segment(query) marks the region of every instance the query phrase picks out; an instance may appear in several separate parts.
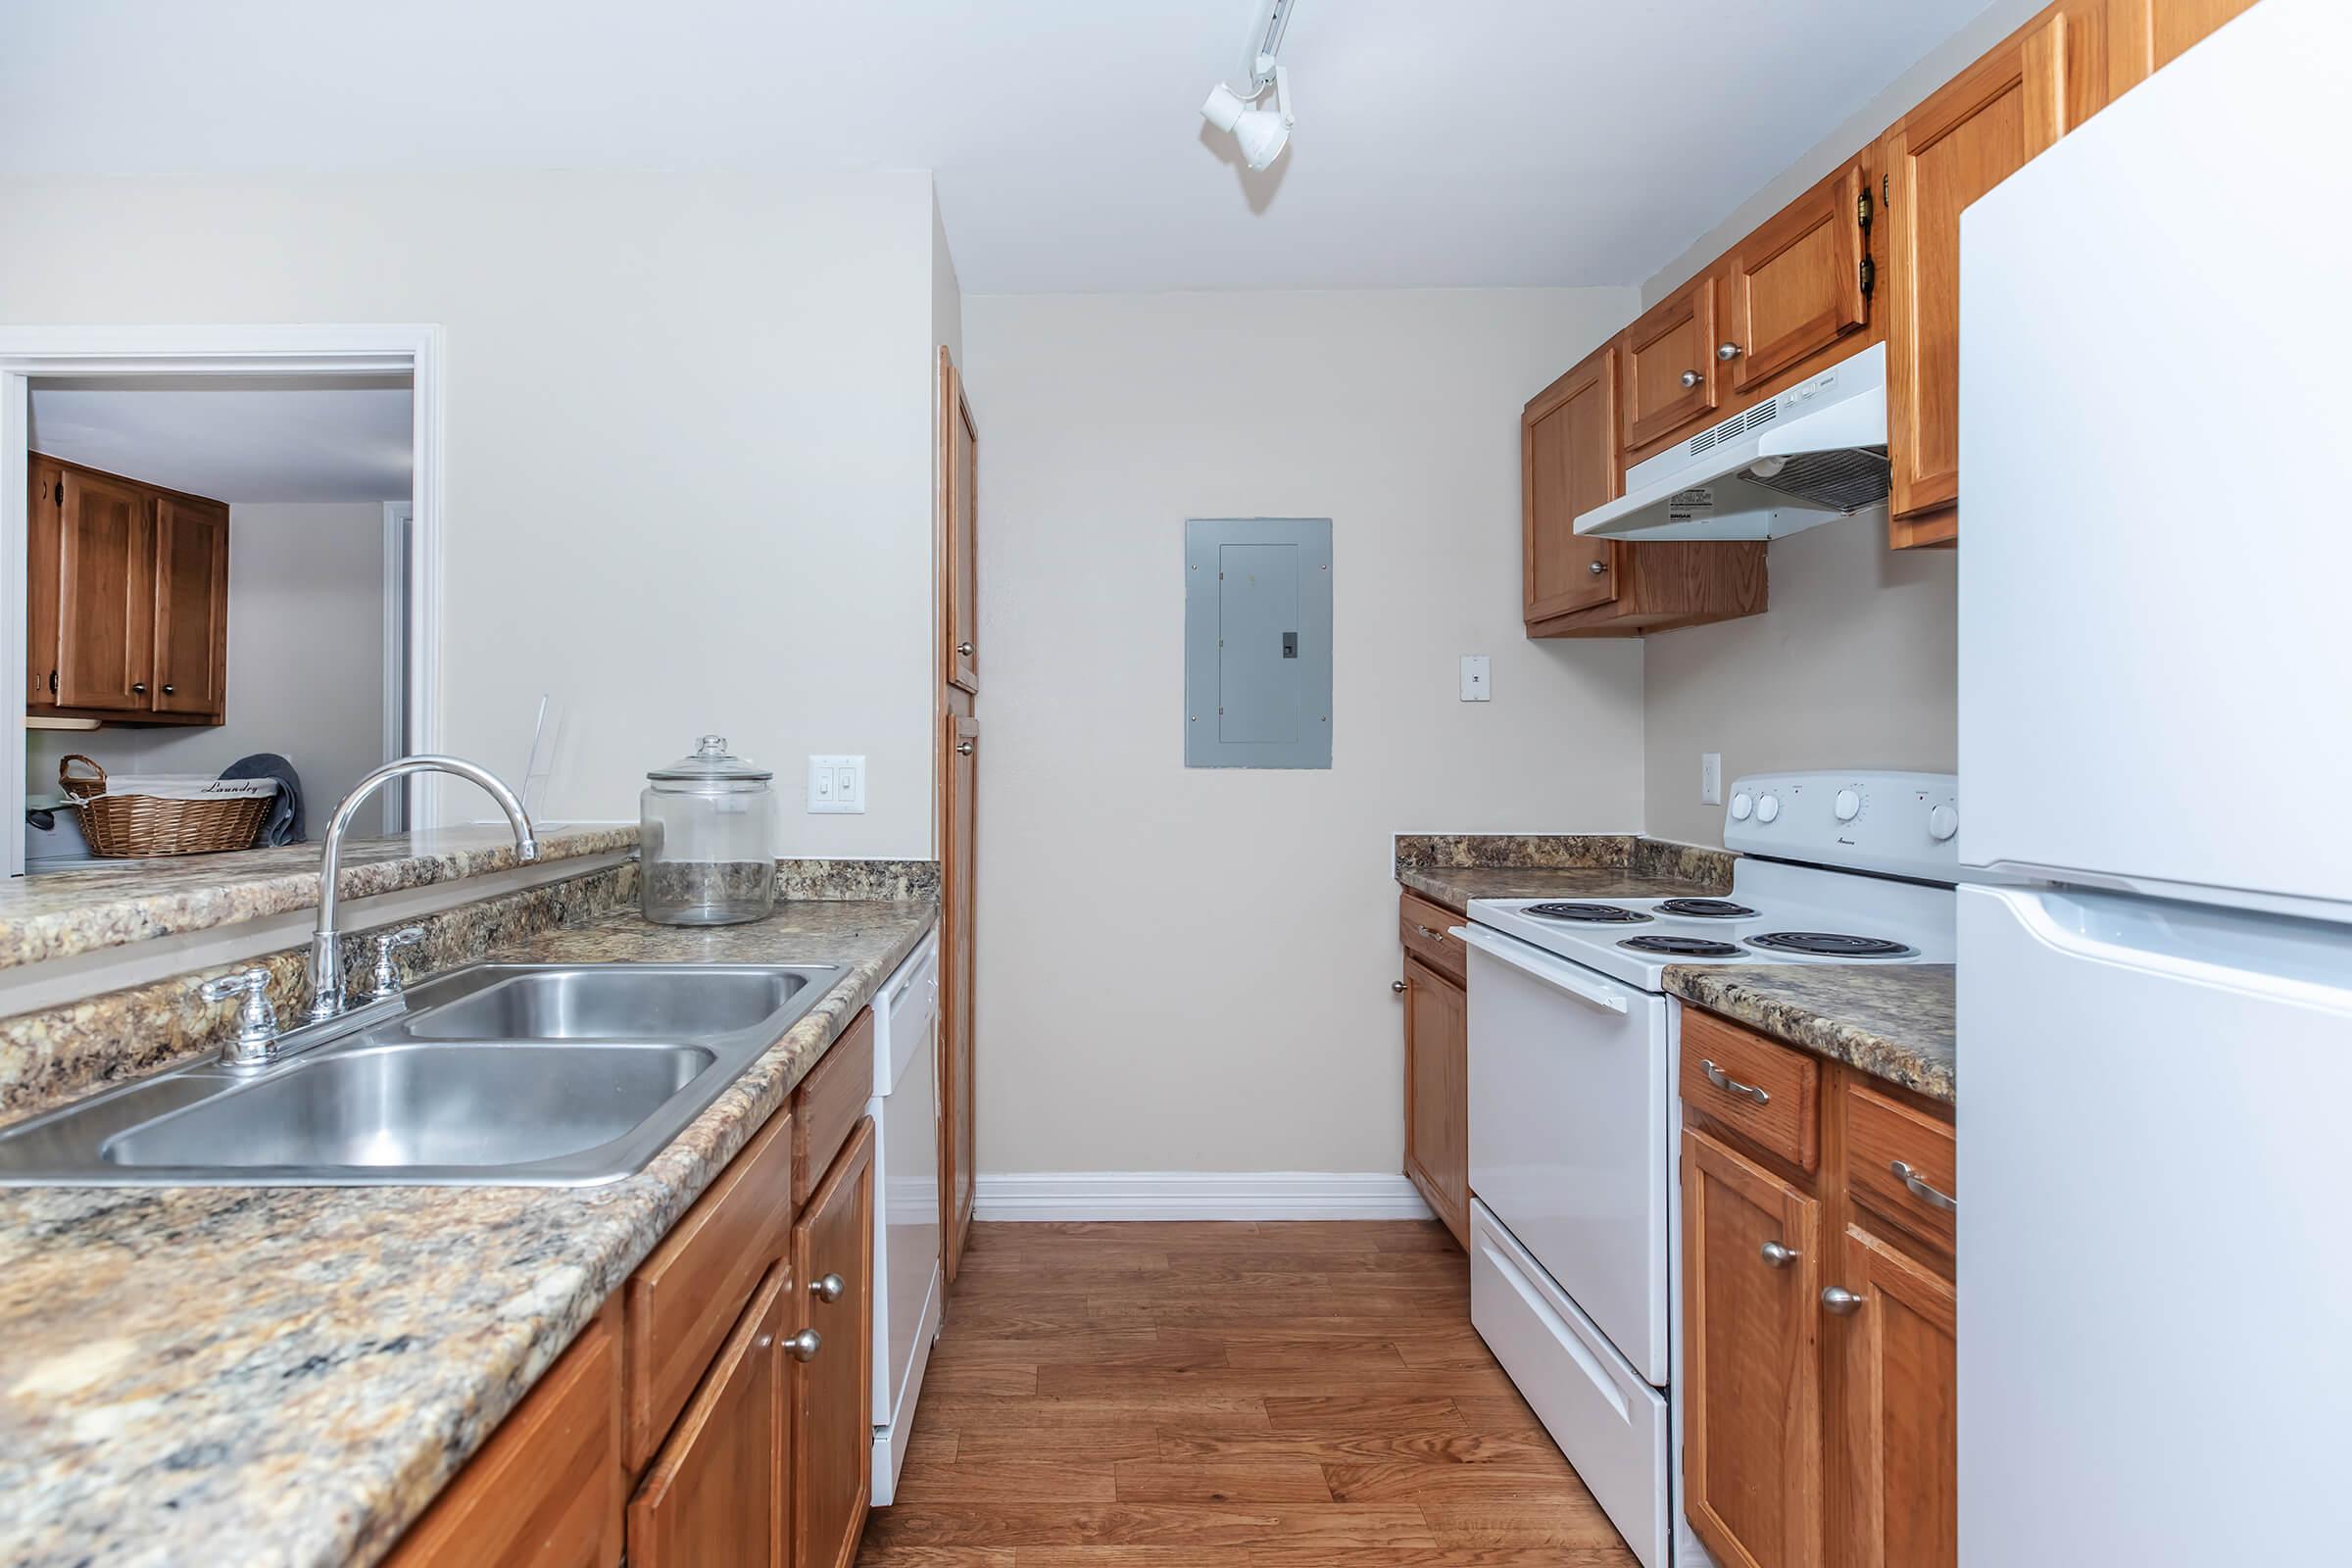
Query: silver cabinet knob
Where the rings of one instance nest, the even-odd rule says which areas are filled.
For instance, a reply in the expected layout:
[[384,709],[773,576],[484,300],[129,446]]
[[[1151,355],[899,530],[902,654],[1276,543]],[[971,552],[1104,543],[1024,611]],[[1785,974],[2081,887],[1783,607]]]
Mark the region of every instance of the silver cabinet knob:
[[1727,341],[1717,345],[1716,356],[1720,362],[1728,363],[1740,357],[1743,351],[1737,343]]
[[1786,1268],[1801,1256],[1801,1251],[1787,1247],[1776,1241],[1767,1241],[1761,1245],[1760,1255],[1769,1266],[1776,1268]]
[[828,1303],[838,1301],[847,1290],[846,1281],[838,1273],[828,1273],[811,1284],[810,1289],[812,1295],[821,1301]]
[[1864,1297],[1834,1286],[1825,1288],[1821,1294],[1821,1301],[1825,1310],[1836,1315],[1851,1315],[1864,1304]]
[[1590,574],[1596,576],[1603,574],[1608,569],[1605,563],[1597,559],[1589,564],[1588,569]]
[[973,741],[966,740],[958,744],[956,749],[958,755],[970,757],[975,749]]
[[783,1343],[783,1348],[796,1359],[805,1363],[812,1361],[820,1351],[822,1344],[821,1336],[814,1329],[807,1329],[789,1337]]
[[1912,1195],[1931,1206],[1945,1212],[1956,1212],[1956,1200],[1928,1183],[1905,1160],[1890,1160],[1889,1168]]
[[1401,995],[1408,989],[1405,981],[1400,979],[1392,982],[1392,992]]
[[147,691],[147,686],[145,682],[133,682],[131,689],[133,694],[144,695]]
[[173,684],[170,683],[166,683],[162,688],[163,694],[168,696],[175,694],[175,688]]
[[974,652],[974,644],[968,641],[956,644],[956,652],[963,657],[971,657]]
[[1697,370],[1685,370],[1680,377],[1681,385],[1687,389],[1697,387],[1703,379]]

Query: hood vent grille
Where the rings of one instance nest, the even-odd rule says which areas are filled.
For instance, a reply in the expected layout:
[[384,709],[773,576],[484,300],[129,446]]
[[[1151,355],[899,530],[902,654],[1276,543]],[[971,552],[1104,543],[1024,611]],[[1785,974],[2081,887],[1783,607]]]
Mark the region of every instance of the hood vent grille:
[[1777,472],[1768,476],[1751,467],[1744,476],[1756,485],[1819,507],[1830,508],[1846,514],[1886,500],[1890,493],[1890,466],[1885,446],[1814,452],[1791,456]]
[[1685,454],[1689,457],[1698,456],[1721,442],[1733,440],[1779,417],[1778,399],[1761,404],[1692,437],[1686,443]]

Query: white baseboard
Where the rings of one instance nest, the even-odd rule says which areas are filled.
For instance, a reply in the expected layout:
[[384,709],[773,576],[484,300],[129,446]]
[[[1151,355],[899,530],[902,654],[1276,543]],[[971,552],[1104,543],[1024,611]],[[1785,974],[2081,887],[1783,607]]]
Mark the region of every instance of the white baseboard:
[[985,1174],[977,1176],[974,1216],[982,1221],[1340,1220],[1428,1219],[1432,1212],[1403,1174],[1283,1172],[1199,1173],[1169,1172],[1040,1172]]

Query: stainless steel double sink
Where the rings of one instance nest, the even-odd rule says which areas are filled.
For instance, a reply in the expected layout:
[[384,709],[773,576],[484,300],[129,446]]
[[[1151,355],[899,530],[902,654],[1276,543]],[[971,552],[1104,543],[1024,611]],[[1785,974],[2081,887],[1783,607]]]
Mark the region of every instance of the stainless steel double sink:
[[295,1054],[255,1072],[207,1062],[122,1086],[0,1133],[0,1186],[597,1185],[640,1170],[823,996],[838,969],[828,965],[558,964],[479,963],[421,982],[406,993],[285,1037]]

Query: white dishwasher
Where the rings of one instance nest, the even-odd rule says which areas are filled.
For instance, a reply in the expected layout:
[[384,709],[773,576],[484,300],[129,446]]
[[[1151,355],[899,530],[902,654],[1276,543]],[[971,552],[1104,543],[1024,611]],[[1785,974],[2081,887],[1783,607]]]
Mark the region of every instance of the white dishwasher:
[[935,932],[886,981],[873,1003],[876,1029],[874,1093],[867,1108],[875,1129],[874,1225],[872,1504],[889,1504],[905,1458],[923,1372],[940,1327],[944,1300],[937,1123],[938,942]]

